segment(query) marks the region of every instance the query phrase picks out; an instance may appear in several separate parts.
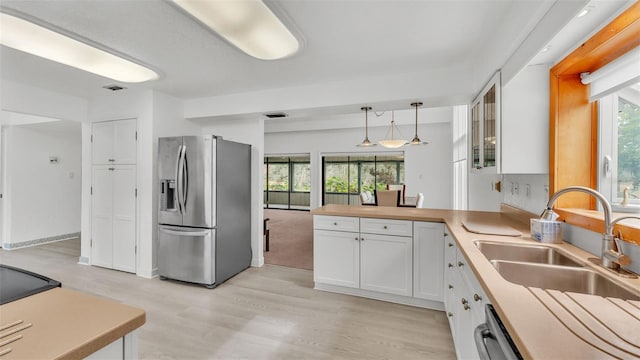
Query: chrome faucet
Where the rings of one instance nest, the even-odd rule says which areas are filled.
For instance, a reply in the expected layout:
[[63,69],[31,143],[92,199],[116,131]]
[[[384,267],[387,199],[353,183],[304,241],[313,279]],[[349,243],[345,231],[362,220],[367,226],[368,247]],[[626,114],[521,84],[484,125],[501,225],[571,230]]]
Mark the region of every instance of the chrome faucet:
[[604,214],[604,222],[605,230],[602,236],[601,258],[599,260],[600,264],[604,267],[619,273],[625,272],[619,269],[620,265],[625,266],[631,264],[631,259],[626,255],[622,254],[621,249],[616,243],[616,239],[613,230],[615,224],[620,221],[626,219],[635,218],[640,219],[640,217],[630,216],[624,216],[612,221],[612,210],[609,201],[600,193],[590,188],[579,186],[572,186],[560,190],[553,194],[547,203],[547,207],[541,215],[541,219],[546,220],[554,220],[555,218],[552,207],[558,197],[569,192],[583,192],[591,195],[600,201]]

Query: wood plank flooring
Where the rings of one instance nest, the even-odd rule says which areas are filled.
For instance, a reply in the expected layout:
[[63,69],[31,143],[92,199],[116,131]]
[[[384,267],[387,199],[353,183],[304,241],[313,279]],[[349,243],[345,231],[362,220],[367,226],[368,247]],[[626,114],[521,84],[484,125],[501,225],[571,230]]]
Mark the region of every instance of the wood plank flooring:
[[131,274],[91,266],[77,265],[80,241],[76,239],[10,251],[0,249],[0,263],[20,267],[61,281],[64,287],[83,291],[141,308],[147,312],[147,322],[139,331],[139,355],[141,359],[454,359],[455,353],[447,320],[443,312],[428,310],[373,300],[313,290],[313,276],[311,271],[267,265],[261,268],[249,268],[212,291],[199,286],[155,279],[144,279]]

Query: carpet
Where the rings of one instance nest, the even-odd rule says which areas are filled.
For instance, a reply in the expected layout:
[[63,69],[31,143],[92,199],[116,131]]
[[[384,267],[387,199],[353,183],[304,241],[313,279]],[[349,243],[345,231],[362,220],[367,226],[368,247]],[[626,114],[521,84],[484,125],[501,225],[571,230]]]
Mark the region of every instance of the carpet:
[[311,270],[313,269],[313,219],[311,213],[307,211],[264,209],[264,217],[271,219],[267,222],[270,233],[270,252],[264,252],[265,263],[275,265]]

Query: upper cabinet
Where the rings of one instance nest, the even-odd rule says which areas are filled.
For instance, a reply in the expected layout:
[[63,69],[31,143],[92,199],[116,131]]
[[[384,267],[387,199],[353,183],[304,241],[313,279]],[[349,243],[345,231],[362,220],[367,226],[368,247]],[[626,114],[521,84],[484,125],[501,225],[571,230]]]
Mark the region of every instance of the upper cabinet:
[[501,127],[502,131],[501,144],[502,148],[501,165],[501,173],[510,174],[548,174],[549,144],[549,67],[545,65],[533,65],[525,68],[510,81],[503,86],[502,93],[502,118]]
[[117,120],[92,123],[92,164],[136,164],[136,154],[137,130],[136,119],[125,119],[123,120]]
[[471,150],[471,167],[473,172],[482,172],[493,173],[498,172],[500,161],[500,135],[501,105],[501,80],[500,72],[497,72],[491,79],[472,103],[470,108]]

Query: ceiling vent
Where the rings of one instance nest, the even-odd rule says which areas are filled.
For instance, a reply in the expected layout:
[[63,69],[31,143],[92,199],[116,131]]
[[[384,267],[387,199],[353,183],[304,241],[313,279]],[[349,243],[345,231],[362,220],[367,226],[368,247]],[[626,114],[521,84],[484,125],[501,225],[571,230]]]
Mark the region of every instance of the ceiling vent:
[[103,86],[104,89],[107,89],[113,91],[117,91],[126,89],[126,87],[124,87],[114,84],[111,85]]
[[270,119],[281,118],[287,117],[287,114],[285,113],[280,112],[276,113],[267,113],[263,115]]

